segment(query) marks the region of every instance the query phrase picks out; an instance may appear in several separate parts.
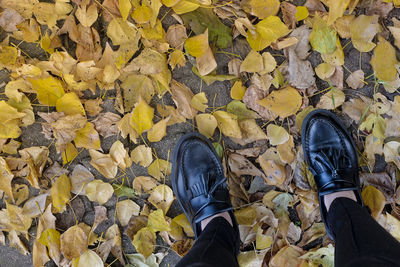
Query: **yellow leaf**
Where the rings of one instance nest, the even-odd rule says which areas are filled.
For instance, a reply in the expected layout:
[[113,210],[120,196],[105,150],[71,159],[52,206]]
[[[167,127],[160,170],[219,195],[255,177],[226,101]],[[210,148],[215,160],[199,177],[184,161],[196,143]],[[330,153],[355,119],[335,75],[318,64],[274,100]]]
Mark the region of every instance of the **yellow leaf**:
[[296,10],[295,17],[297,21],[300,21],[305,19],[309,16],[309,12],[307,8],[308,7],[302,6],[296,6]]
[[310,44],[314,50],[319,52],[322,54],[330,54],[334,52],[336,48],[336,31],[326,23],[323,19],[319,17],[315,17],[314,20],[313,29],[309,37]]
[[278,145],[277,148],[278,153],[280,158],[284,163],[288,163],[289,164],[293,162],[295,158],[294,149],[294,145],[293,138],[294,137],[290,136],[288,141],[283,144]]
[[195,57],[200,57],[204,55],[207,51],[209,47],[208,38],[208,30],[206,30],[206,32],[202,34],[197,35],[193,37],[186,39],[185,44],[185,48],[187,52],[191,55]]
[[253,206],[249,206],[245,208],[243,208],[234,212],[236,218],[238,223],[241,225],[247,225],[251,226],[255,223],[256,219],[257,216],[255,207]]
[[320,79],[325,80],[332,76],[333,75],[335,71],[335,67],[328,63],[324,63],[326,62],[319,64],[315,69],[315,71],[317,75]]
[[392,18],[392,19],[394,26],[389,26],[388,28],[392,34],[394,38],[395,42],[394,43],[399,49],[400,47],[400,21],[397,19],[396,18]]
[[137,46],[137,30],[134,24],[131,23],[127,21],[122,18],[114,18],[110,23],[108,26],[107,30],[107,34],[110,38],[112,41],[114,45],[120,45]]
[[117,164],[112,158],[109,154],[104,154],[95,150],[91,149],[90,148],[89,153],[91,157],[91,161],[90,164],[94,167],[105,177],[109,179],[113,179],[116,175],[118,171],[118,166]]
[[185,54],[180,50],[174,50],[170,55],[168,61],[170,65],[172,70],[178,65],[180,67],[181,67],[185,66],[186,62]]
[[134,19],[136,23],[141,24],[143,24],[149,21],[152,15],[152,11],[147,5],[143,5],[143,3],[140,7],[136,8],[135,9],[132,14],[132,18]]
[[87,184],[86,189],[86,194],[89,200],[92,201],[96,201],[101,205],[102,205],[108,201],[112,196],[114,192],[113,186],[108,183],[106,183],[101,180],[96,179]]
[[361,194],[365,205],[369,207],[371,211],[371,215],[376,219],[377,219],[379,215],[383,210],[384,207],[386,203],[386,199],[382,192],[373,186],[369,185],[365,187],[364,187]]
[[76,267],[85,267],[89,266],[94,267],[103,267],[104,265],[104,264],[101,258],[93,251],[89,249],[87,249],[77,260],[76,259],[77,263]]
[[7,66],[7,65],[11,65],[15,64],[17,59],[18,53],[18,51],[16,47],[8,46],[6,46],[1,49],[0,58],[0,63]]
[[353,15],[346,15],[342,17],[337,19],[334,24],[335,28],[337,32],[341,38],[349,38],[351,37],[350,26],[355,18],[355,16]]
[[77,157],[79,153],[74,144],[70,143],[69,142],[66,146],[66,147],[62,153],[63,165],[64,165],[72,161]]
[[78,5],[75,14],[75,16],[84,27],[91,27],[92,25],[97,19],[98,18],[97,5],[96,3],[92,3],[86,10],[86,6],[84,6]]
[[166,176],[170,175],[171,171],[171,163],[165,160],[161,159],[156,159],[148,168],[148,174],[155,178],[159,181],[162,181],[163,178],[164,180]]
[[261,73],[262,74],[269,73],[275,70],[277,64],[273,56],[268,52],[264,52],[262,55],[263,59],[263,69]]
[[149,104],[155,92],[155,90],[153,82],[150,78],[145,75],[138,74],[130,75],[124,79],[122,81],[121,87],[123,88],[124,102],[124,106],[126,110],[131,110],[138,101],[141,96]]
[[154,232],[165,231],[171,231],[171,228],[169,224],[166,220],[162,209],[158,209],[157,210],[150,213],[148,217],[148,227],[154,231]]
[[185,0],[181,0],[177,2],[172,8],[177,15],[178,13],[178,15],[190,12],[196,10],[200,5],[194,2],[195,1]]
[[138,104],[135,107],[132,113],[131,120],[130,118],[130,123],[134,130],[140,135],[144,132],[150,129],[153,125],[154,109],[150,107],[140,96]]
[[263,229],[260,227],[257,228],[256,241],[256,249],[260,250],[269,248],[272,244],[274,240],[272,236],[271,235],[263,234]]
[[172,219],[171,226],[174,222],[175,223],[181,227],[182,227],[185,232],[187,236],[192,237],[194,237],[194,233],[192,228],[185,214],[183,213],[179,215]]
[[321,54],[322,59],[326,62],[330,64],[335,66],[339,66],[344,64],[344,55],[342,46],[341,46],[339,38],[337,37],[336,45],[337,45],[336,49],[335,50],[332,54]]
[[77,225],[74,225],[68,229],[61,235],[60,239],[61,251],[66,259],[70,260],[70,261],[78,257],[87,249],[88,245],[88,238],[86,234],[83,230],[82,228]]
[[33,90],[35,90],[37,94],[38,100],[43,104],[51,106],[56,106],[56,103],[58,99],[62,97],[65,93],[64,94],[64,89],[62,84],[61,81],[51,76],[50,76],[46,78],[32,79],[27,79],[31,82]]
[[338,89],[332,88],[331,90],[326,93],[321,97],[319,102],[317,106],[319,108],[325,109],[329,109],[331,110],[336,108],[340,106],[344,103],[345,99],[345,95],[344,92]]
[[190,105],[194,108],[202,112],[206,112],[205,111],[208,106],[207,105],[208,101],[205,93],[203,92],[197,94],[192,97]]
[[13,138],[10,142],[3,146],[2,151],[3,149],[3,153],[5,153],[13,155],[18,154],[18,149],[21,145],[21,142],[15,141]]
[[240,66],[240,72],[259,72],[263,70],[264,68],[263,59],[262,55],[257,52],[253,50],[252,49],[243,61]]
[[372,50],[376,45],[372,41],[372,40],[376,34],[382,30],[378,22],[379,16],[377,15],[370,16],[360,15],[353,20],[350,25],[350,30],[352,42],[354,47],[361,52],[368,52]]
[[155,247],[156,239],[156,235],[153,230],[152,231],[149,227],[145,227],[141,229],[135,234],[133,241],[132,242],[132,243],[135,247],[138,253],[142,254],[145,258],[149,257],[153,252]]
[[293,115],[298,111],[302,104],[302,98],[296,89],[292,87],[288,86],[288,87],[278,90],[272,92],[265,98],[259,101],[259,104],[263,106],[273,113],[277,116],[284,118]]
[[375,73],[377,78],[383,81],[389,82],[395,80],[397,76],[396,66],[398,63],[396,56],[396,52],[394,48],[390,43],[380,36],[379,37],[379,41],[378,45],[374,48],[374,53],[371,60],[371,64]]
[[213,135],[215,130],[218,125],[218,123],[215,117],[211,114],[197,114],[195,118],[199,132],[204,135],[208,138],[211,138]]
[[21,102],[24,95],[20,90],[24,92],[25,91],[27,91],[29,87],[28,88],[27,82],[23,79],[19,79],[17,80],[11,81],[7,83],[4,93],[8,98],[13,100],[17,102]]
[[24,113],[20,113],[17,109],[13,107],[3,100],[1,101],[0,102],[0,138],[15,138],[19,137],[21,133],[21,128],[20,130],[19,126],[21,122],[20,119],[24,117],[26,115]]
[[119,0],[119,10],[123,19],[126,20],[128,18],[130,11],[132,7],[130,0]]
[[[371,113],[365,119],[359,126],[360,130],[364,130],[371,131],[372,129],[372,134],[377,138],[382,140],[385,139],[385,135],[386,123],[385,119],[380,115],[379,114]],[[390,143],[389,141],[387,144]]]
[[71,189],[71,185],[70,180],[67,176],[67,175],[63,174],[58,178],[57,179],[51,188],[51,194],[53,206],[57,213],[63,212],[66,208],[66,204],[69,200],[71,196],[70,189]]
[[285,128],[282,127],[274,124],[269,124],[267,127],[267,135],[271,145],[273,145],[273,146],[282,144],[288,141],[289,139],[289,135]]
[[248,1],[243,1],[241,2],[241,6],[245,11],[250,13],[256,16],[260,19],[264,19],[270,16],[274,16],[278,13],[280,5],[280,1],[278,0],[246,0]]
[[169,118],[167,118],[161,120],[155,124],[153,126],[148,132],[147,135],[148,140],[151,142],[158,142],[162,140],[162,139],[166,134],[166,129]]
[[163,210],[164,214],[168,214],[167,213],[174,199],[173,193],[172,189],[168,186],[164,184],[163,185],[159,185],[153,189],[148,200],[151,203],[157,208]]
[[162,2],[165,6],[170,7],[172,7],[177,4],[180,0],[162,0]]
[[246,87],[244,85],[243,87],[242,81],[236,81],[232,87],[230,93],[232,99],[238,100],[242,100],[244,95],[246,91]]
[[345,11],[351,0],[328,0],[329,14],[327,23],[329,24],[327,25],[332,25],[338,18],[342,17]]
[[152,152],[151,148],[144,145],[140,145],[136,147],[131,151],[131,157],[132,161],[144,167],[148,167],[152,162],[153,161]]
[[248,31],[247,34],[247,40],[253,50],[258,51],[262,50],[267,47],[272,43],[276,41],[281,37],[285,36],[290,32],[287,26],[281,21],[279,17],[275,16],[270,16],[255,25],[255,33]]
[[[3,219],[8,222],[4,224],[7,225],[8,230],[13,230],[26,234],[28,233],[28,230],[31,226],[32,222],[32,218],[29,217],[24,214],[22,208],[11,204],[7,202],[6,203],[6,217],[8,217]],[[4,212],[3,215],[4,217]]]
[[69,93],[65,93],[61,98],[57,99],[56,104],[56,108],[58,112],[63,112],[67,115],[81,114],[85,117],[85,111],[81,102],[78,96],[73,92]]
[[219,111],[214,112],[213,115],[216,119],[218,123],[218,125],[223,134],[228,137],[237,138],[242,138],[242,134],[238,123],[237,116],[228,112],[219,110]]
[[45,229],[41,234],[39,238],[39,243],[47,247],[51,258],[59,256],[60,252],[60,247],[61,243],[60,238],[60,234],[57,230],[53,229]]
[[129,199],[127,199],[116,203],[116,211],[117,217],[119,221],[123,227],[127,226],[131,217],[134,216],[138,216],[140,211],[140,206],[136,204],[136,203]]
[[89,122],[87,122],[84,128],[79,129],[76,134],[76,136],[74,140],[74,142],[77,148],[81,148],[82,147],[88,149],[92,149],[96,150],[100,149],[100,141],[98,132],[95,129],[93,123]]

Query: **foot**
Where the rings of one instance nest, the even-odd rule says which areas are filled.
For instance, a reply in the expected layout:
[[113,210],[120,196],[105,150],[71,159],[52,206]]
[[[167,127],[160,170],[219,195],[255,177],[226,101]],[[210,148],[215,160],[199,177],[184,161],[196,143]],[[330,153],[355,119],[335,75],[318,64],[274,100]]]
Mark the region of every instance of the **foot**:
[[327,210],[328,212],[329,210],[331,205],[333,201],[337,198],[342,197],[351,199],[357,202],[357,200],[356,196],[353,191],[341,191],[329,194],[328,194],[324,196],[324,203]]
[[202,134],[191,133],[183,136],[178,142],[174,150],[172,173],[171,174],[172,187],[177,200],[192,226],[196,238],[198,238],[205,226],[215,217],[222,216],[229,221],[238,234],[238,225],[234,216],[226,181],[221,164],[213,146]]
[[219,213],[202,220],[201,223],[201,230],[203,231],[208,224],[209,223],[215,218],[217,217],[221,217],[228,221],[228,222],[232,227],[233,225],[233,223],[230,214],[227,212],[222,212],[224,213]]
[[313,175],[318,191],[322,219],[325,224],[327,232],[330,238],[334,240],[334,235],[327,226],[326,221],[327,213],[333,200],[338,197],[349,197],[356,201],[362,205],[362,200],[360,191],[358,171],[358,157],[354,142],[342,122],[332,113],[325,110],[314,110],[307,115],[302,124],[302,143],[305,159]]

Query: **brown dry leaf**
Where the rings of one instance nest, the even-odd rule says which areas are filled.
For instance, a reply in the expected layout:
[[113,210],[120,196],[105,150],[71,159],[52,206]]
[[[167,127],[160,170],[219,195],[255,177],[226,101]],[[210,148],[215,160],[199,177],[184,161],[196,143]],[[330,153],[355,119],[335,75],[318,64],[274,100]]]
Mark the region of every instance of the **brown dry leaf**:
[[94,180],[94,177],[92,173],[85,167],[83,165],[77,164],[74,168],[70,177],[71,185],[71,192],[75,194],[84,195],[86,194],[85,188],[88,183]]
[[170,46],[181,51],[183,48],[184,43],[188,36],[187,35],[185,26],[180,24],[174,24],[169,27],[166,34],[166,39]]
[[88,238],[85,232],[78,225],[74,225],[68,229],[62,234],[60,238],[61,243],[61,251],[65,258],[69,260],[73,260],[73,259],[78,257],[87,249],[88,245]]
[[23,22],[24,20],[20,14],[14,10],[12,9],[6,8],[2,13],[0,16],[0,25],[5,31],[9,32],[13,32],[18,30],[17,25]]
[[113,179],[116,175],[118,171],[118,163],[114,161],[110,154],[104,154],[95,150],[91,149],[90,148],[89,153],[91,157],[91,162],[89,163],[105,177],[109,179]]
[[241,143],[242,142],[246,143],[250,143],[255,141],[266,140],[268,137],[258,124],[257,124],[255,119],[242,119],[244,120],[239,120],[239,126],[241,130],[242,134],[242,139],[235,139],[235,142]]
[[100,113],[96,119],[91,122],[95,125],[95,129],[99,132],[98,133],[105,138],[110,136],[115,135],[118,133],[118,128],[117,124],[121,119],[121,117],[117,114],[110,112],[106,112],[104,113]]
[[259,176],[263,177],[265,175],[257,168],[247,159],[243,156],[238,154],[233,153],[228,155],[228,164],[231,171],[238,176],[244,175]]
[[172,244],[172,248],[179,256],[183,257],[189,252],[193,245],[194,241],[193,239],[183,239],[185,240],[180,240]]
[[193,119],[196,114],[197,114],[197,110],[193,108],[190,104],[191,101],[194,95],[190,89],[185,85],[174,80],[172,80],[170,85],[172,97],[177,107],[178,112],[183,116],[188,119]]
[[255,111],[263,118],[267,120],[275,119],[277,116],[263,106],[259,104],[259,101],[267,96],[267,92],[264,91],[256,86],[252,85],[253,86],[248,87],[243,98],[243,102],[245,103],[247,107]]
[[290,135],[288,141],[282,144],[277,145],[277,150],[279,154],[280,159],[284,162],[288,164],[291,164],[295,159],[294,149],[295,147],[293,139],[293,136]]
[[91,27],[92,25],[97,19],[98,18],[97,5],[96,3],[92,3],[91,5],[87,7],[85,6],[78,6],[76,11],[75,14],[76,17],[81,24],[85,27]]
[[350,88],[355,89],[362,88],[364,85],[364,73],[361,69],[351,73],[346,80],[346,82]]

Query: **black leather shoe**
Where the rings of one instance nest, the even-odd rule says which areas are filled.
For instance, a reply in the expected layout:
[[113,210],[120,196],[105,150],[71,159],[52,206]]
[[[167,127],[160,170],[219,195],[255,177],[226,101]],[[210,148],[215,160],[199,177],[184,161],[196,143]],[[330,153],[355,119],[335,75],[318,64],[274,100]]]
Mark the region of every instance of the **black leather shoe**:
[[318,192],[321,214],[322,219],[325,225],[328,236],[334,241],[334,235],[327,225],[327,210],[324,203],[324,195],[340,191],[351,190],[354,192],[358,203],[363,206],[363,203],[360,190],[360,184],[358,172],[358,155],[352,138],[341,121],[332,113],[326,110],[317,109],[311,112],[307,115],[302,124],[301,140],[304,153],[304,157],[314,177]]
[[[172,187],[177,200],[192,226],[196,239],[201,235],[201,221],[218,213],[227,211],[230,213],[234,229],[239,235],[238,227],[230,200],[229,191],[226,184],[226,179],[224,175],[222,167],[214,148],[208,139],[202,135],[197,133],[190,133],[184,135],[178,142],[174,150],[171,179],[172,181]],[[239,244],[237,250],[239,249]]]

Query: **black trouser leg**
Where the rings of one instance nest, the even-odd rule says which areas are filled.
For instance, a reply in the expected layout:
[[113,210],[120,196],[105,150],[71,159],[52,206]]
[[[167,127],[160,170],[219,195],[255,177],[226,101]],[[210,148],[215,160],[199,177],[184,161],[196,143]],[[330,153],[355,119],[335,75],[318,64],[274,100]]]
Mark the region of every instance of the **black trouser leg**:
[[400,266],[400,243],[378,223],[370,215],[367,210],[352,200],[347,198],[337,198],[332,202],[327,218],[328,224],[335,236],[335,266],[391,266]]
[[223,217],[216,217],[209,223],[196,241],[191,249],[178,263],[175,267],[234,267],[239,265],[235,254],[235,244],[238,237],[233,228]]

